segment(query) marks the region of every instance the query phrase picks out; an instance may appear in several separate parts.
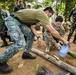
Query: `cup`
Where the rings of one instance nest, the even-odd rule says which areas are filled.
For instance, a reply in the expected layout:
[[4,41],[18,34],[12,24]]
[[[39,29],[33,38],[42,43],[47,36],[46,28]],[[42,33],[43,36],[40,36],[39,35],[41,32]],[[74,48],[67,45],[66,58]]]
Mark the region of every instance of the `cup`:
[[66,46],[66,44],[63,44],[61,48],[58,53],[61,57],[65,57],[69,51],[70,50],[70,46]]

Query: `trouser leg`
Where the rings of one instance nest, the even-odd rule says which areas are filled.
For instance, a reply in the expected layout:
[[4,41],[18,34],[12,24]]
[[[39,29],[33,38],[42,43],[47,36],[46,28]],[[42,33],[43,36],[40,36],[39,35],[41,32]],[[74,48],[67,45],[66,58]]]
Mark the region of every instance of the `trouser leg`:
[[7,20],[6,23],[6,25],[10,34],[10,36],[14,39],[15,43],[8,47],[0,56],[0,61],[1,63],[6,62],[11,58],[17,53],[21,50],[21,47],[22,49],[25,45],[25,42],[24,37],[18,25],[19,25],[19,22],[11,17],[9,17],[5,20]]
[[76,44],[76,34],[75,34],[73,42],[74,43]]
[[10,39],[8,40],[11,41],[10,35],[7,34],[9,33],[5,32],[5,38],[6,38]]
[[34,34],[29,27],[28,27],[24,25],[21,27],[21,29],[23,33],[27,38],[26,46],[25,47],[24,52],[29,53],[32,47],[33,42],[34,38]]
[[10,34],[9,36],[7,30],[8,32],[8,30],[6,26],[5,25],[4,32],[5,30],[4,34],[5,32],[5,38],[6,38],[10,39],[8,40],[11,41]]
[[73,33],[75,29],[75,25],[74,23],[71,27],[70,32],[68,36],[68,39],[66,40],[70,41],[70,37],[71,38]]
[[43,25],[42,30],[42,34],[44,42],[45,40],[44,34],[45,30],[45,27]]
[[6,38],[5,40],[5,35],[3,34],[1,34],[1,38],[3,42],[3,43],[7,43]]

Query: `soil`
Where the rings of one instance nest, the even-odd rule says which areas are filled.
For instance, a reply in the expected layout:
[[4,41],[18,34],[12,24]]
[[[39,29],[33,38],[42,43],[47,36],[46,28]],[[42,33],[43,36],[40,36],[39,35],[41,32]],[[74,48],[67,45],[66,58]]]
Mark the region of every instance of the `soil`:
[[[23,48],[21,51],[11,58],[8,62],[9,65],[13,68],[13,72],[12,72],[8,74],[5,75],[37,75],[35,74],[39,71],[43,71],[40,66],[41,66],[45,65],[48,69],[55,73],[56,72],[67,72],[65,70],[52,63],[47,60],[46,60],[38,55],[35,54],[31,52],[31,54],[35,55],[37,58],[32,60],[30,59],[23,60],[21,56],[22,56],[23,50]],[[51,49],[50,54],[51,55],[55,55],[59,57],[62,61],[67,63],[75,67],[76,67],[76,59],[72,57],[67,54],[65,58],[60,57],[58,54],[58,49],[57,51],[54,47],[54,49]],[[40,46],[36,43],[38,42],[36,41],[33,42],[33,46],[32,47],[44,52],[44,51],[46,47],[45,41],[42,40],[42,44]],[[76,44],[72,43],[74,37],[72,37],[70,41],[71,51],[75,52],[76,53],[75,47],[76,49]],[[4,52],[9,46],[1,48],[0,49],[0,54]],[[13,44],[13,42],[9,42],[7,38],[7,40],[9,45]],[[67,39],[67,37],[68,33],[66,33],[64,38]],[[37,33],[40,35],[43,33],[39,32]],[[1,46],[2,42],[0,39],[0,44]],[[1,74],[0,72],[0,75],[4,75],[6,74]]]

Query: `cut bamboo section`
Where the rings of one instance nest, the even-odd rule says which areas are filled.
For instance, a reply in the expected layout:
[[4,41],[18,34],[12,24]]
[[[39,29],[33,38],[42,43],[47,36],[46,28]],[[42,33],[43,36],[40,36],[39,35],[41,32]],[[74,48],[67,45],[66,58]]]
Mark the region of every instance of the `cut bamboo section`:
[[55,57],[47,54],[41,51],[34,48],[31,49],[32,52],[37,54],[51,62],[64,69],[75,75],[76,75],[76,67],[70,65],[66,63]]

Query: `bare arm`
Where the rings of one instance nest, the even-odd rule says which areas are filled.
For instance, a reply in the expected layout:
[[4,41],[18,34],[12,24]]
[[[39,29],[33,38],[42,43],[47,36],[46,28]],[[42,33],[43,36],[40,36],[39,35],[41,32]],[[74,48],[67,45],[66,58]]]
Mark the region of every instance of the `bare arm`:
[[41,38],[38,34],[35,28],[36,25],[31,25],[31,29],[37,38],[39,46],[41,43]]
[[35,28],[36,25],[31,25],[31,29],[37,38],[39,35],[37,33],[36,29]]
[[57,38],[63,42],[64,44],[69,45],[69,42],[62,38],[58,32],[51,26],[53,25],[47,25],[45,26],[50,33],[56,38]]

